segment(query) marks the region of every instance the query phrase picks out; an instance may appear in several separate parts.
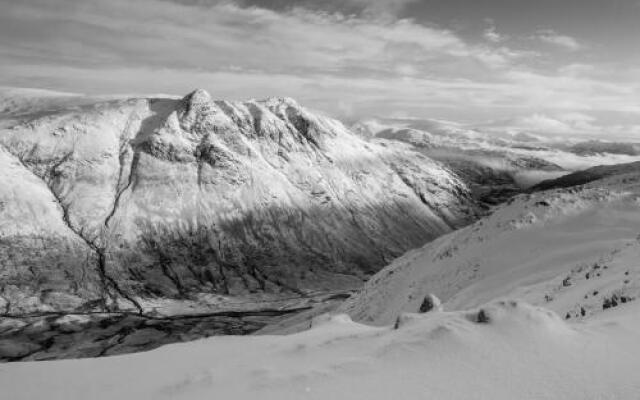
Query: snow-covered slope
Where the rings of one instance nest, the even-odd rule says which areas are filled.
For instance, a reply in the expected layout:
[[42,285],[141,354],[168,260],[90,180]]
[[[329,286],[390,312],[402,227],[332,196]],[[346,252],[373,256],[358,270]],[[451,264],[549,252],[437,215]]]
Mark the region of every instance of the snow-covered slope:
[[18,315],[39,312],[78,312],[120,310],[171,313],[177,300],[190,306],[230,304],[229,298],[275,298],[360,287],[361,282],[398,255],[475,219],[476,208],[464,183],[442,165],[398,143],[374,144],[365,142],[336,121],[310,112],[291,99],[239,102],[213,101],[206,91],[198,90],[182,99],[129,99],[53,109],[42,114],[35,100],[26,101],[10,126],[0,129],[0,162],[4,165],[0,195],[0,236],[6,245],[0,249],[0,297],[4,313]]
[[438,239],[399,258],[367,282],[363,290],[343,304],[340,310],[348,313],[356,320],[377,325],[391,324],[403,311],[416,311],[429,293],[441,298],[445,309],[454,310],[472,308],[499,297],[519,298],[548,308],[569,319],[587,317],[617,305],[637,300],[640,292],[640,173],[632,172],[609,177],[583,186],[518,196],[495,210],[493,214],[467,227]]
[[640,391],[637,372],[640,367],[640,324],[638,304],[623,304],[613,312],[582,323],[567,323],[551,311],[514,301],[492,302],[480,310],[404,315],[397,327],[372,327],[351,322],[345,315],[316,321],[312,330],[289,336],[217,337],[200,341],[168,346],[146,353],[95,359],[16,363],[0,365],[0,383],[3,398],[14,400],[45,398],[53,400],[108,399],[138,400],[149,399],[289,399],[384,400],[391,399],[576,399],[637,399]]

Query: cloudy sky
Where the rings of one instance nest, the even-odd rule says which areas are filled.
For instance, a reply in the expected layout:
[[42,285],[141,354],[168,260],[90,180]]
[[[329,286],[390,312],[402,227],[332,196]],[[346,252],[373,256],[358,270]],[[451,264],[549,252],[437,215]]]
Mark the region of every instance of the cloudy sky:
[[640,39],[640,0],[208,0],[0,0],[0,86],[31,87],[95,94],[138,94],[155,93],[184,94],[197,87],[208,89],[215,98],[236,99],[289,96],[310,107],[347,120],[373,116],[426,117],[473,123],[522,124],[560,131],[621,132],[640,135]]

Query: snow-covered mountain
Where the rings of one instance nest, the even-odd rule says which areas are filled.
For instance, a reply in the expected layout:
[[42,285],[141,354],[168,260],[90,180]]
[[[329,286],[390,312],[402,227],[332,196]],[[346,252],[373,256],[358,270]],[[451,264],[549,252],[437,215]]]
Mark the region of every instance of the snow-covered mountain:
[[470,126],[448,121],[423,119],[370,119],[356,122],[351,129],[373,142],[384,140],[398,141],[411,144],[419,151],[433,159],[442,162],[461,177],[471,188],[474,196],[478,200],[492,205],[497,204],[518,193],[544,180],[553,179],[571,172],[599,165],[607,165],[632,162],[640,160],[637,150],[638,144],[605,142],[601,140],[586,141],[582,138],[571,139],[564,135],[559,138],[520,131],[512,133],[492,130],[484,131],[482,127]]
[[552,310],[567,319],[583,319],[619,305],[636,300],[640,295],[640,209],[640,167],[635,163],[616,168],[616,173],[584,185],[520,195],[499,207],[489,216],[467,227],[443,236],[419,249],[408,252],[369,280],[362,291],[345,302],[340,309],[358,321],[376,325],[392,324],[402,312],[416,312],[430,294],[441,299],[445,310],[462,310],[476,307],[498,298],[517,298]]
[[5,314],[18,315],[45,312],[78,312],[124,310],[170,314],[213,305],[217,311],[239,299],[266,300],[359,288],[364,280],[398,255],[475,219],[478,211],[467,186],[447,168],[399,143],[367,143],[337,121],[310,112],[290,99],[239,102],[213,101],[207,92],[198,90],[182,99],[140,98],[93,103],[56,103],[57,94],[47,98],[47,112],[41,112],[41,102],[11,100],[0,135],[0,205],[1,271],[0,308]]

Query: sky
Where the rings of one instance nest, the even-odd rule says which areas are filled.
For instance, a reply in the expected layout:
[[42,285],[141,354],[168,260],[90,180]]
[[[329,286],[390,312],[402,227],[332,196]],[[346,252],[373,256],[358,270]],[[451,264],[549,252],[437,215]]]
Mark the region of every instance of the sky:
[[489,124],[601,135],[614,134],[640,137],[640,0],[201,0],[0,0],[0,86],[40,88],[91,94],[185,94],[198,87],[208,90],[214,98],[237,100],[275,96],[292,97],[305,106],[348,121],[372,117],[437,118],[472,124]]

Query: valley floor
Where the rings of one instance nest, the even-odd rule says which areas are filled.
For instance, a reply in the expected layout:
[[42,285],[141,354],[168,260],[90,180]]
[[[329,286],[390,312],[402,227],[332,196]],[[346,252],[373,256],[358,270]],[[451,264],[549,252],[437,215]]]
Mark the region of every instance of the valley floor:
[[0,361],[31,361],[108,356],[151,350],[167,344],[195,340],[216,335],[246,335],[258,332],[283,331],[300,319],[308,325],[310,317],[336,309],[349,294],[349,292],[311,294],[305,297],[293,297],[281,300],[244,302],[230,300],[216,308],[199,306],[195,303],[169,303],[173,307],[156,308],[165,311],[142,315],[135,313],[80,313],[72,314],[58,313],[13,317],[0,317]]

